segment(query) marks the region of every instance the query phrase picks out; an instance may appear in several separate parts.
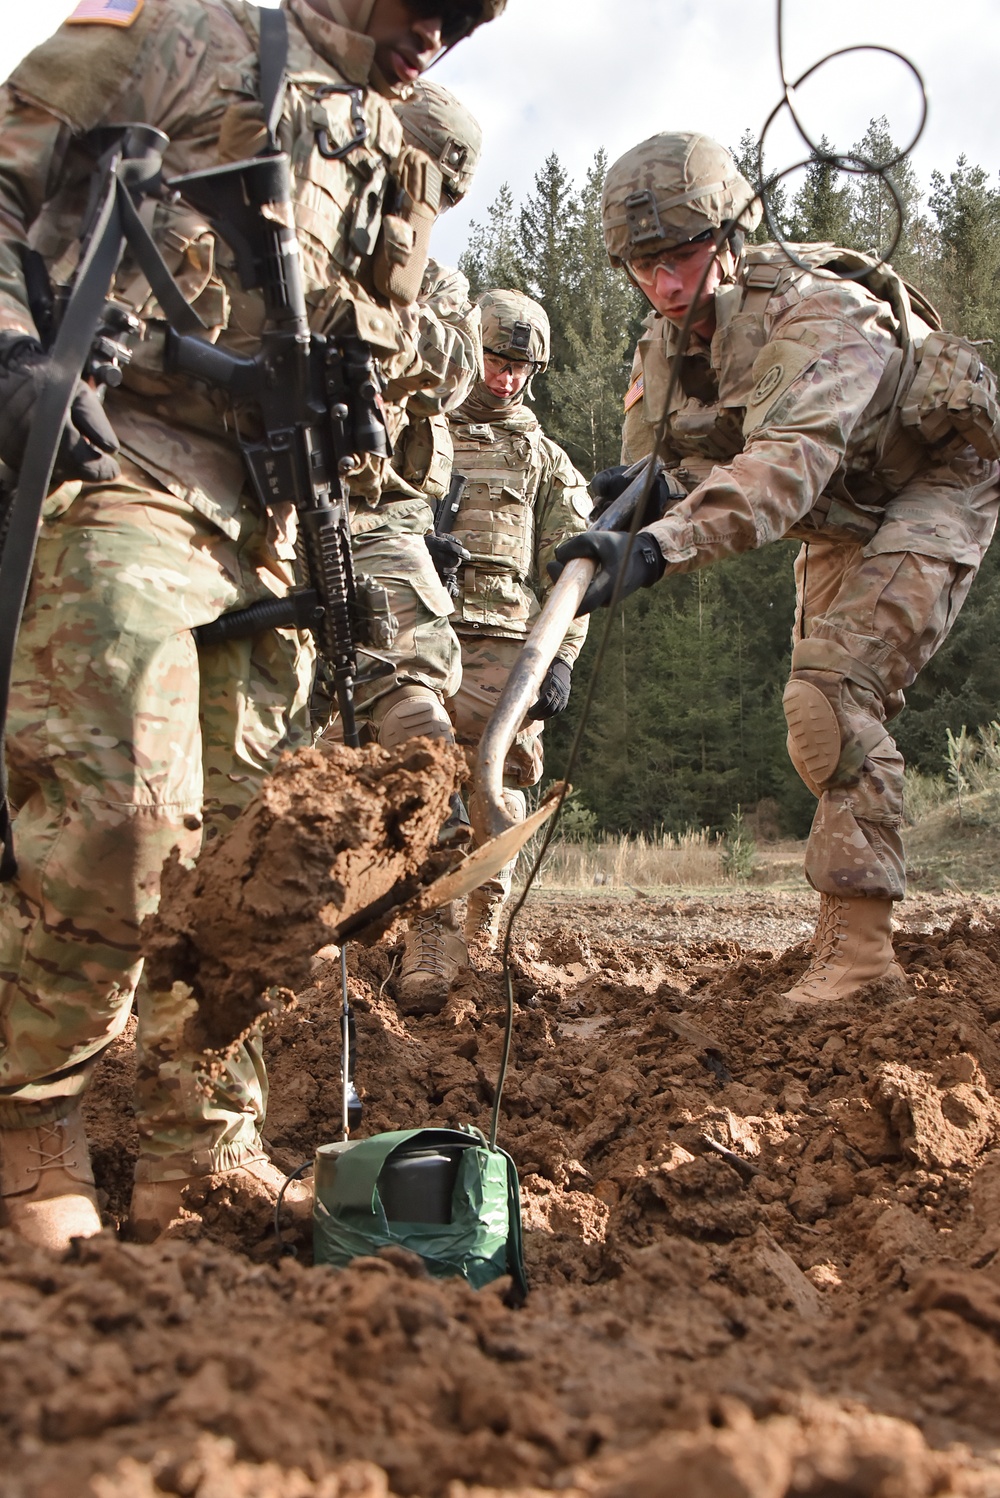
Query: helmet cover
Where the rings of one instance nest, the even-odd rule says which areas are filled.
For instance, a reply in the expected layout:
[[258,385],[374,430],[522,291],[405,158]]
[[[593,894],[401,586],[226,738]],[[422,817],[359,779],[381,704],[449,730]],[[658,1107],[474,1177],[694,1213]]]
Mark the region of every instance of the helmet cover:
[[427,153],[441,168],[449,205],[455,205],[465,196],[471,186],[482,148],[482,132],[478,122],[468,109],[447,89],[435,82],[422,79],[415,82],[408,98],[395,106],[407,141]]
[[629,259],[684,244],[731,221],[744,232],[751,232],[760,221],[761,209],[749,182],[741,175],[729,151],[708,137],[697,133],[662,132],[632,148],[609,168],[603,189],[602,214],[606,248],[612,264],[620,267]]
[[510,357],[513,361],[534,362],[539,373],[547,367],[550,351],[550,326],[548,317],[542,306],[522,292],[500,289],[493,289],[483,293],[478,299],[482,320],[482,339],[484,350]]

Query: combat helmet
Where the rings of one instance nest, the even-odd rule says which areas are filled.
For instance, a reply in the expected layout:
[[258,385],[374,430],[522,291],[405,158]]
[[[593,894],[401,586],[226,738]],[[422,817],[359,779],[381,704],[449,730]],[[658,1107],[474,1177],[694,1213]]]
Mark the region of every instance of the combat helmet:
[[492,289],[481,294],[478,300],[482,318],[482,341],[485,352],[510,356],[513,360],[533,362],[535,373],[543,372],[548,364],[550,352],[550,325],[546,311],[536,302],[522,292],[502,289]]
[[741,175],[729,151],[710,138],[698,133],[664,132],[651,137],[628,151],[609,169],[603,189],[602,214],[606,247],[612,264],[621,268],[632,258],[675,247],[708,235],[730,221],[736,221],[731,243],[737,255],[745,235],[760,223],[761,211],[749,182]]
[[482,148],[482,132],[478,122],[462,102],[440,84],[420,78],[412,87],[410,97],[395,107],[408,143],[420,148],[439,164],[443,175],[446,203],[442,206],[453,206],[460,202],[471,186]]

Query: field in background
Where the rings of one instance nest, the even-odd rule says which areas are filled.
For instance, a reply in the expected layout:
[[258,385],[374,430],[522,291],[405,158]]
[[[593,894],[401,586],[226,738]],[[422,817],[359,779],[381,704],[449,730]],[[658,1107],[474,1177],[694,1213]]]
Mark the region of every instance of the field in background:
[[[762,885],[795,889],[807,888],[802,869],[804,842],[758,835],[775,819],[761,815],[736,816],[727,832],[718,835],[705,828],[674,835],[666,832],[651,836],[589,836],[576,831],[569,837],[557,837],[545,858],[538,883],[541,888],[575,890],[602,888],[640,890],[682,886],[692,889]],[[949,892],[994,891],[1000,889],[1000,723],[994,722],[973,735],[949,735],[944,772],[938,776],[907,772],[904,833],[911,886],[919,890]],[[523,881],[542,840],[537,835],[519,864],[518,879]],[[572,827],[580,827],[580,810],[573,806],[566,821]]]

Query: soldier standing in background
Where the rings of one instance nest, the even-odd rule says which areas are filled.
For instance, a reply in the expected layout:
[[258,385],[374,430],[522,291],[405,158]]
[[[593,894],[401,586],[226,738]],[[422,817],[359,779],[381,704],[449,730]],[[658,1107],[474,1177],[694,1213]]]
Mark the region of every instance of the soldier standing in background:
[[[156,906],[161,866],[174,847],[187,859],[246,805],[282,751],[311,742],[308,703],[314,656],[310,638],[289,629],[199,648],[193,628],[288,588],[294,580],[294,518],[283,506],[264,511],[248,486],[227,400],[163,366],[164,318],[137,266],[125,261],[114,291],[144,325],[123,384],[102,407],[90,387],[79,384],[40,534],[33,581],[18,645],[7,735],[20,872],[0,889],[0,1198],[6,1225],[52,1249],[101,1228],[79,1103],[100,1054],[126,1024],[140,972],[139,923]],[[47,361],[26,293],[23,256],[30,237],[57,285],[71,278],[94,169],[93,130],[139,120],[168,135],[167,177],[245,159],[267,148],[260,80],[260,12],[237,1],[125,0],[102,10],[86,3],[18,68],[0,97],[0,458],[17,471]],[[428,227],[439,207],[439,168],[406,145],[391,104],[443,51],[504,10],[505,0],[285,0],[289,44],[278,142],[290,156],[303,277],[314,332],[357,331],[391,379],[411,377],[421,364],[412,304],[423,279]],[[136,1235],[152,1238],[188,1204],[232,1196],[269,1202],[282,1181],[260,1144],[267,1083],[256,1033],[214,1071],[182,1039],[193,999],[177,984],[171,993],[139,992],[136,1110],[141,1144],[131,1216]],[[223,348],[254,352],[264,304],[238,284],[229,250],[195,211],[166,193],[152,205],[152,233],[181,288]],[[372,505],[386,486],[384,460],[370,459],[351,476],[351,491]],[[393,184],[405,190],[409,220],[385,208]]]
[[[352,499],[351,520],[356,566],[386,586],[400,630],[387,652],[394,670],[358,692],[358,716],[382,746],[390,750],[417,735],[455,743],[454,731],[443,702],[459,689],[462,673],[461,650],[450,620],[454,603],[439,576],[426,540],[435,520],[432,505],[446,493],[452,469],[452,445],[447,413],[460,405],[482,374],[480,310],[470,302],[467,277],[430,259],[414,306],[417,359],[412,370],[389,382],[383,398],[394,456],[381,493],[372,500]],[[407,141],[436,163],[443,177],[439,214],[458,204],[470,189],[483,144],[480,126],[464,105],[442,86],[421,79],[396,110]],[[425,1012],[427,978],[419,962],[429,946],[447,942],[457,923],[456,909],[450,904],[424,917],[406,933],[402,969],[394,991],[403,1012]],[[444,845],[468,839],[468,818],[458,794],[440,840]]]
[[[544,372],[549,360],[550,327],[542,306],[519,292],[495,289],[480,296],[485,374],[452,421],[455,470],[467,480],[450,536],[470,555],[459,569],[455,626],[462,648],[462,685],[447,704],[459,740],[472,756],[549,587],[546,567],[560,541],[585,529],[592,504],[585,480],[562,449],[544,433],[533,411],[525,404],[534,377]],[[586,636],[586,621],[577,621],[569,631],[507,759],[505,799],[510,815],[519,822],[526,815],[524,789],[538,784],[543,771],[542,721],[565,710],[570,696],[572,670]],[[465,939],[495,946],[502,908],[510,892],[515,860],[468,898]],[[451,967],[440,963],[446,977]]]
[[[702,135],[663,133],[630,150],[608,171],[602,204],[608,256],[641,288],[653,308],[638,348],[626,408],[622,461],[629,464],[656,450],[666,467],[652,495],[662,517],[641,530],[630,547],[624,533],[589,534],[558,548],[558,559],[587,555],[602,564],[582,603],[582,613],[608,602],[620,576],[622,598],[672,572],[690,570],[782,538],[800,539],[791,677],[784,698],[790,758],[819,803],[806,852],[806,874],[822,900],[809,969],[786,997],[798,1005],[844,998],[894,969],[890,911],[906,890],[901,836],[903,761],[885,723],[903,707],[903,692],[947,637],[997,524],[1000,422],[994,378],[965,341],[940,332],[937,314],[885,264],[831,245],[793,246],[798,265],[778,245],[744,246],[761,213],[727,150]],[[611,470],[593,482],[606,503],[623,488],[622,470]],[[682,348],[678,331],[693,307],[689,338]]]

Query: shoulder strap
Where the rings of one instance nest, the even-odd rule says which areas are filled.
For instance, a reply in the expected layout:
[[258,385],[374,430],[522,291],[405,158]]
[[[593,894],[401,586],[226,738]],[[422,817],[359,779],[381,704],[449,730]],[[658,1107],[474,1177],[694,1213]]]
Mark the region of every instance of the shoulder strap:
[[287,18],[284,10],[262,7],[260,11],[259,86],[268,138],[267,153],[276,153],[280,148],[277,136],[277,127],[283,107],[286,88],[286,72],[289,48]]

